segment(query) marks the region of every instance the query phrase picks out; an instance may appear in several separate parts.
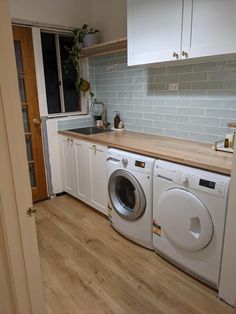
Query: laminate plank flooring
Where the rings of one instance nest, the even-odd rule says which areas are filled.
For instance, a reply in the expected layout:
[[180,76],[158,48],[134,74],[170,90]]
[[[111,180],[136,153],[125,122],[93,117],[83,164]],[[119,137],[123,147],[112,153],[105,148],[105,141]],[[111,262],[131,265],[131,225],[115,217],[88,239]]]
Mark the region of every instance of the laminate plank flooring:
[[78,314],[83,313],[87,314],[112,313],[123,314],[152,313],[211,314],[236,313],[232,308],[218,300],[216,292],[178,269],[154,253],[135,244],[118,234],[110,225],[107,219],[89,207],[77,200],[67,195],[63,195],[37,204],[37,213],[36,222],[42,272],[45,291],[46,306],[48,314]]

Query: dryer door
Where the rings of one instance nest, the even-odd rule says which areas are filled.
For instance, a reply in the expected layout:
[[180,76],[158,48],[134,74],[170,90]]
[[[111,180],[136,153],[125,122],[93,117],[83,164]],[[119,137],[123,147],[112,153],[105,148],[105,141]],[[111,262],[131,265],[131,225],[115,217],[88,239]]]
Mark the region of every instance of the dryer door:
[[157,218],[162,231],[168,240],[174,245],[182,249],[189,251],[197,251],[202,249],[208,245],[212,238],[214,230],[211,217],[205,205],[193,194],[183,189],[175,188],[165,191],[161,196],[157,205]]
[[109,180],[108,187],[109,198],[112,204],[113,208],[116,212],[119,215],[126,220],[135,220],[141,217],[145,211],[146,205],[146,200],[144,192],[140,184],[137,180],[132,174],[127,171],[123,170],[117,170],[112,173]]

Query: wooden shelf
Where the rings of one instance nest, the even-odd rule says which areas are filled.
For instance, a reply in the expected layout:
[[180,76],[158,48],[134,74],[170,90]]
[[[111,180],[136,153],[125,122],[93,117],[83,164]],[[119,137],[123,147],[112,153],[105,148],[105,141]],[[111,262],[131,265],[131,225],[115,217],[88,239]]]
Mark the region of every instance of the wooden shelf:
[[98,44],[90,47],[84,48],[81,49],[81,57],[88,57],[100,55],[103,55],[116,52],[127,50],[127,38],[123,38],[116,40],[107,42],[105,43]]

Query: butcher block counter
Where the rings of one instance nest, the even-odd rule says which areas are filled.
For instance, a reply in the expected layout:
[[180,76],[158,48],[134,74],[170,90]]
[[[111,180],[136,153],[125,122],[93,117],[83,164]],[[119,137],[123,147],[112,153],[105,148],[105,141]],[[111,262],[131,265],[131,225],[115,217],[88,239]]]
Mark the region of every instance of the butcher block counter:
[[94,143],[101,144],[120,149],[165,160],[170,161],[203,169],[229,175],[231,174],[232,160],[232,154],[213,150],[211,144],[202,143],[193,141],[162,136],[127,131],[121,132],[114,131],[90,135],[85,135],[76,133],[69,131],[59,131],[58,133],[65,136],[90,141]]

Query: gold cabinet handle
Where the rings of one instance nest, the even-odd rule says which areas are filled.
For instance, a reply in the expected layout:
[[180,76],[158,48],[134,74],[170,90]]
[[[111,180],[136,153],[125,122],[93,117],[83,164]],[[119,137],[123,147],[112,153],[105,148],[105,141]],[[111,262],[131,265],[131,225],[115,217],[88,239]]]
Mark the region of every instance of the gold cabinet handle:
[[179,59],[179,55],[175,52],[174,51],[173,56],[174,58]]
[[184,51],[182,51],[182,56],[188,58],[188,53]]
[[38,127],[41,123],[41,121],[39,119],[35,118],[34,117],[33,122],[34,126]]

